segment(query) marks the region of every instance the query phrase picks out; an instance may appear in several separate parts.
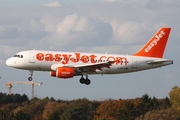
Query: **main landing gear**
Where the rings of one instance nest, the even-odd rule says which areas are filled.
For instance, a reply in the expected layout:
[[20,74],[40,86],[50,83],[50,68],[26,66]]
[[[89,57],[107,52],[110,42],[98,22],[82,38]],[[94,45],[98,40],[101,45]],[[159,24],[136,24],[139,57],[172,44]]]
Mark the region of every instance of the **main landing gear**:
[[79,81],[80,81],[81,84],[85,84],[88,85],[92,82],[88,79],[88,75],[86,75],[86,80],[83,76],[82,74],[82,76]]
[[27,78],[29,79],[27,80],[32,81],[33,77],[32,79],[33,73],[33,71],[31,70],[29,70],[30,77]]

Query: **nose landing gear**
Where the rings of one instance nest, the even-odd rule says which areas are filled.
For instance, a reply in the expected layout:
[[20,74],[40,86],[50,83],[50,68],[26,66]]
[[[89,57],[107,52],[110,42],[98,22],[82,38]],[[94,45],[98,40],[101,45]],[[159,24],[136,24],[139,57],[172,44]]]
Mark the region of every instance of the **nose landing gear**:
[[80,81],[81,84],[85,84],[88,85],[92,82],[88,79],[88,75],[86,75],[86,80],[83,76],[82,74],[82,76],[79,81]]
[[29,70],[30,77],[27,78],[29,79],[27,80],[32,81],[33,77],[32,79],[33,73],[33,71],[31,70]]

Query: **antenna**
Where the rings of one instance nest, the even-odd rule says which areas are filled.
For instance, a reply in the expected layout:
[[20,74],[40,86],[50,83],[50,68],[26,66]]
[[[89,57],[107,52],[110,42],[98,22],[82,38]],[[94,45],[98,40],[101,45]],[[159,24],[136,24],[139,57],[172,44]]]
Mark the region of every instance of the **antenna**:
[[34,48],[32,49],[35,50],[37,46],[39,43],[40,42],[36,43]]

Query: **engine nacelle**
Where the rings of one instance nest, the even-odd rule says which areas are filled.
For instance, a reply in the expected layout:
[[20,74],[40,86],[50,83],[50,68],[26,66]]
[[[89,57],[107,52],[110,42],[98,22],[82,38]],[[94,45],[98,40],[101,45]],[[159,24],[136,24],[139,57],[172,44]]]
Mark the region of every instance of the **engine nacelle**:
[[51,71],[50,74],[52,77],[56,77],[56,71]]
[[51,74],[51,76],[61,78],[72,78],[75,74],[75,69],[74,68],[66,67],[59,67],[55,70],[57,71],[52,71]]

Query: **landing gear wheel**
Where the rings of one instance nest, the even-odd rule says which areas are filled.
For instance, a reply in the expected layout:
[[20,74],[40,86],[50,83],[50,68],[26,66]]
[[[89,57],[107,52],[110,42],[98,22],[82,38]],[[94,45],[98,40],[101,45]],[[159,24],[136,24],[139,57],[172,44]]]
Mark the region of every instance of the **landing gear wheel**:
[[82,76],[84,75],[82,75],[79,81],[81,84],[89,85],[91,82],[88,78],[88,75],[86,75],[86,79]]
[[28,80],[31,81],[32,81],[32,77],[29,77]]
[[79,78],[81,79],[79,80],[81,84],[84,84],[85,83],[85,79],[82,77],[83,78]]
[[86,79],[85,82],[86,85],[88,85],[92,82],[88,79]]
[[33,77],[32,79],[33,73],[33,71],[31,70],[29,70],[30,77],[27,79],[30,81],[32,81]]

